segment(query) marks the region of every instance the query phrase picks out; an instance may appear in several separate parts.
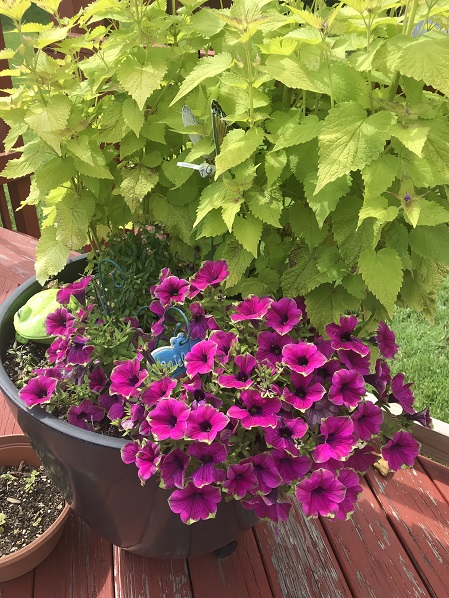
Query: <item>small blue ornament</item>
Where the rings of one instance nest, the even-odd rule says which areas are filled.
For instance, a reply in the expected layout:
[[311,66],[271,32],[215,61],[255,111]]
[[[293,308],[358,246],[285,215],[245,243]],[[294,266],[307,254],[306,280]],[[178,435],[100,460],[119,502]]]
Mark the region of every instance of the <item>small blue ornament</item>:
[[184,333],[179,333],[178,335],[170,339],[170,346],[162,346],[152,351],[151,354],[155,361],[163,365],[167,365],[170,364],[178,367],[171,376],[177,378],[185,375],[186,371],[185,364],[184,365],[186,355],[201,339],[188,339]]

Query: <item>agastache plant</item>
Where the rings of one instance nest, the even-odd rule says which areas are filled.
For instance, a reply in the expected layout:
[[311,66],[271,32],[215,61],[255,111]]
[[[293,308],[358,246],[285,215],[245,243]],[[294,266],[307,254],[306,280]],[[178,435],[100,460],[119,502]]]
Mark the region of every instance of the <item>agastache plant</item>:
[[[232,302],[222,291],[230,270],[225,260],[207,261],[190,279],[178,278],[165,268],[151,290],[146,317],[151,313],[153,334],[141,329],[136,318],[129,318],[120,327],[121,348],[115,360],[107,359],[103,335],[108,334],[108,322],[95,305],[81,300],[85,307],[69,316],[61,307],[47,319],[48,334],[55,336],[48,350],[48,368],[40,368],[20,393],[29,408],[37,405],[62,414],[71,424],[97,432],[111,425],[128,440],[122,449],[122,461],[135,467],[142,484],[156,476],[161,487],[170,490],[169,505],[186,525],[215,516],[221,500],[235,498],[259,517],[279,522],[287,519],[291,505],[288,497],[294,494],[308,517],[349,518],[361,489],[360,477],[382,456],[392,471],[412,465],[420,447],[409,431],[413,421],[431,427],[429,412],[414,412],[412,388],[401,373],[391,376],[387,360],[393,359],[398,349],[393,331],[382,321],[374,337],[360,338],[361,324],[354,315],[342,315],[338,322],[328,323],[324,337],[311,326],[302,298],[250,297]],[[151,354],[157,344],[167,342],[175,306],[189,319],[190,328],[182,322],[175,328],[191,338],[180,375],[174,376],[180,364],[155,361]],[[61,294],[64,302],[91,281],[65,287]]]

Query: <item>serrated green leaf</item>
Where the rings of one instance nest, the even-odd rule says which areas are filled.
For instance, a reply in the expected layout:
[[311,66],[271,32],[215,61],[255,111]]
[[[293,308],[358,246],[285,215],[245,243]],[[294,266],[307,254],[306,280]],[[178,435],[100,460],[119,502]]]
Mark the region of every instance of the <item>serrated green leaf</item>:
[[378,157],[384,149],[386,140],[390,137],[389,130],[395,119],[394,115],[387,111],[383,111],[367,116],[366,111],[359,105],[353,102],[342,104],[331,110],[325,119],[319,137],[319,164],[317,185],[315,192],[319,191],[327,184],[352,171],[362,169]]
[[395,250],[388,248],[382,248],[378,252],[371,250],[366,250],[361,253],[358,263],[359,269],[363,279],[368,288],[385,307],[391,318],[393,315],[393,309],[402,285],[403,275],[403,269],[401,260],[399,255]]
[[197,210],[197,216],[193,226],[196,227],[210,211],[221,207],[229,197],[229,190],[223,182],[214,182],[204,188],[201,194],[200,201]]
[[142,64],[135,58],[128,56],[122,63],[117,72],[118,77],[120,82],[123,87],[136,102],[140,110],[144,108],[147,98],[156,90],[160,88],[168,68],[166,64],[158,57],[152,56],[150,61]]
[[[74,163],[76,168],[81,174],[98,179],[108,179],[112,180],[114,178],[108,168],[106,164],[104,153],[97,147],[96,148],[91,143],[89,146],[89,150],[84,154],[82,159],[74,155]],[[91,164],[86,160],[92,160],[92,164]],[[81,147],[83,147],[82,143]]]
[[351,178],[347,175],[341,177],[325,186],[322,190],[315,194],[314,192],[316,187],[317,177],[315,173],[311,173],[304,181],[304,189],[307,201],[310,207],[314,212],[319,227],[322,228],[326,219],[335,209],[341,198],[349,192]]
[[263,225],[262,222],[250,214],[245,217],[237,216],[234,221],[233,229],[233,233],[238,242],[256,258],[258,254],[259,243],[261,238]]
[[400,140],[407,148],[421,158],[423,148],[426,141],[429,130],[430,128],[421,124],[404,126],[396,122],[391,128],[391,135]]
[[212,78],[228,69],[231,65],[233,61],[232,56],[226,52],[224,53],[220,53],[200,59],[198,63],[186,77],[183,82],[177,94],[169,106],[171,106],[191,91],[206,79]]
[[399,209],[395,206],[390,206],[387,199],[382,196],[373,196],[365,198],[362,209],[359,211],[358,228],[364,220],[368,218],[374,218],[382,224],[393,220],[399,215]]
[[303,64],[299,58],[295,58],[282,56],[269,56],[265,64],[257,67],[260,71],[266,73],[271,76],[274,80],[279,81],[288,87],[294,89],[300,89],[330,95],[330,89],[327,75],[323,72],[310,70]]
[[318,330],[323,333],[327,324],[334,322],[339,322],[340,317],[345,314],[347,310],[358,310],[360,301],[340,285],[336,287],[328,283],[319,286],[305,296],[305,300],[307,309],[307,313],[312,325]]
[[241,246],[236,240],[232,240],[223,244],[223,250],[220,255],[220,258],[227,261],[230,274],[226,281],[226,289],[235,285],[241,280],[243,275],[252,262],[253,258],[252,254]]
[[145,121],[143,112],[138,106],[134,100],[130,98],[124,100],[122,107],[122,111],[123,117],[126,123],[129,127],[135,134],[138,137],[141,130],[143,126]]
[[305,143],[318,136],[321,128],[321,121],[314,115],[310,115],[303,118],[301,122],[297,124],[295,119],[287,123],[278,131],[276,144],[272,151],[274,151]]
[[41,193],[44,193],[58,187],[67,182],[76,175],[76,170],[73,161],[70,157],[63,158],[55,157],[39,168],[36,173],[35,178],[36,185]]
[[60,243],[72,249],[79,249],[88,241],[88,237],[87,233],[89,225],[89,219],[88,214],[80,196],[72,192],[65,194],[64,198],[58,203],[55,222],[56,226],[56,240]]
[[1,50],[0,51],[0,60],[8,60],[14,57],[16,52],[17,51],[9,48],[5,48]]
[[374,248],[374,238],[373,223],[367,220],[358,227],[358,215],[363,203],[357,198],[351,196],[347,196],[341,200],[334,213],[332,218],[333,226],[333,233],[341,254],[346,263],[351,267],[356,264],[361,253],[365,250]]
[[412,270],[412,263],[409,251],[408,229],[405,225],[398,222],[393,222],[388,227],[385,234],[385,244],[387,248],[394,249],[399,255],[402,261],[404,271],[407,269]]
[[294,262],[294,265],[284,271],[281,277],[281,284],[284,296],[293,297],[300,295],[305,295],[321,284],[326,281],[326,276],[317,269],[317,262],[319,258],[319,251],[312,252],[304,245],[298,249],[295,249],[289,258],[289,262]]
[[292,230],[298,239],[303,239],[310,250],[311,250],[321,244],[326,238],[328,234],[328,231],[319,227],[314,213],[309,206],[296,202],[290,206],[287,210],[288,217]]
[[449,211],[439,204],[438,203],[421,198],[417,200],[420,204],[420,211],[417,223],[418,226],[435,226],[440,224],[449,222]]
[[247,131],[240,129],[230,130],[223,141],[220,153],[217,156],[215,162],[216,168],[215,179],[228,170],[244,162],[253,154],[264,139],[264,131],[260,128],[253,128]]
[[448,142],[449,136],[449,124],[446,118],[437,118],[432,120],[426,143],[423,150],[423,156],[427,161],[431,168],[434,182],[432,186],[439,184],[449,184],[449,146]]
[[265,156],[265,170],[267,178],[267,184],[266,182],[268,188],[272,187],[278,180],[282,173],[287,163],[287,156],[285,152],[281,151],[276,153],[267,153]]
[[35,134],[51,147],[52,147],[59,156],[61,154],[60,145],[62,139],[67,135],[65,131],[71,110],[71,103],[68,97],[61,95],[55,95],[49,98],[47,105],[39,101],[35,102],[28,110],[25,120]]
[[[109,105],[102,105],[102,114],[99,128],[95,139],[100,142],[113,144],[118,143],[122,140],[129,130],[129,128],[124,119],[122,113],[122,107],[121,102],[115,101],[109,103]],[[108,98],[104,98],[101,102],[109,101],[110,95]]]
[[240,210],[241,205],[243,202],[243,196],[238,196],[233,199],[229,201],[226,201],[222,208],[222,217],[227,227],[229,232],[232,232],[234,221],[236,217]]
[[136,212],[139,208],[144,197],[154,188],[158,181],[158,174],[154,171],[141,164],[131,169],[126,172],[120,185],[120,191],[124,198],[132,213]]
[[263,222],[277,228],[281,228],[282,227],[279,220],[283,209],[282,196],[274,190],[268,190],[268,189],[263,192],[252,191],[245,194],[248,205],[253,215]]
[[81,135],[68,140],[66,141],[66,147],[71,153],[82,161],[94,167],[95,163],[92,148],[91,150],[89,139],[86,135]]
[[14,2],[9,1],[7,2],[3,2],[0,8],[0,14],[8,17],[14,21],[21,21],[26,11],[31,5],[30,0],[14,0]]
[[34,41],[34,46],[39,49],[41,49],[47,46],[60,41],[66,38],[70,29],[69,27],[54,27],[46,31],[41,32],[38,37]]
[[36,277],[39,283],[43,285],[49,277],[55,275],[62,270],[65,266],[70,252],[69,248],[57,241],[56,236],[56,229],[52,227],[47,227],[42,229],[40,238],[37,244],[36,253],[36,262],[35,267],[36,273]]
[[447,276],[447,269],[430,260],[422,259],[416,261],[413,275],[409,272],[405,272],[404,281],[401,290],[400,296],[405,305],[422,313],[424,316],[432,318],[435,314],[435,306],[438,289],[443,281]]
[[445,224],[441,224],[433,227],[421,226],[414,229],[409,233],[409,239],[410,245],[414,252],[427,259],[449,266],[449,229]]
[[366,80],[364,75],[353,68],[348,64],[334,60],[329,63],[330,75],[332,78],[332,90],[335,101],[339,103],[345,102],[356,101],[365,96],[366,92]]
[[396,156],[388,155],[383,155],[363,168],[362,175],[365,186],[365,197],[377,196],[388,190],[398,175],[401,164],[400,160]]
[[212,209],[204,218],[201,227],[200,231],[196,238],[198,239],[204,237],[214,237],[223,235],[228,229],[224,222],[220,211],[216,209]]
[[193,219],[191,215],[189,207],[179,206],[174,206],[168,202],[165,198],[159,197],[153,204],[153,213],[156,220],[162,223],[171,236],[178,237],[188,245],[192,245],[192,239]]
[[1,173],[2,176],[8,179],[12,179],[24,177],[36,171],[48,156],[45,151],[44,145],[39,139],[24,146],[22,155],[20,158],[8,160],[7,165]]
[[366,286],[360,274],[349,274],[344,276],[341,282],[341,284],[346,291],[351,295],[355,297],[361,301],[366,297]]

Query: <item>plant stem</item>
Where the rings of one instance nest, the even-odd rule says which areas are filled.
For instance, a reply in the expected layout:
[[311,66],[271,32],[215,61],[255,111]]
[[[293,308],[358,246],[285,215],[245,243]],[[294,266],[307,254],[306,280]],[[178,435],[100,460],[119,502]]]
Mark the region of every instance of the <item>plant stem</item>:
[[[410,15],[406,22],[404,18],[404,27],[407,21],[407,25],[405,29],[405,35],[411,35],[414,27],[414,23],[418,6],[418,0],[411,0],[411,6]],[[399,82],[400,76],[400,72],[396,71],[393,78],[390,88],[388,99],[390,101],[394,100]],[[407,11],[405,16],[407,18]]]
[[249,119],[252,125],[254,118],[254,97],[253,80],[252,65],[251,58],[249,50],[249,41],[245,45],[247,63],[248,75],[248,79],[247,81],[248,85],[249,115]]

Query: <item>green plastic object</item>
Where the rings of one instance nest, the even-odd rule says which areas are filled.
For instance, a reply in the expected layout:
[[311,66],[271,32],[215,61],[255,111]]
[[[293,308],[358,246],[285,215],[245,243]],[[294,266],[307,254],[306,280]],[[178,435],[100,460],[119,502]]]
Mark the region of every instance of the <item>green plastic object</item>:
[[26,343],[31,340],[37,342],[50,345],[54,337],[47,336],[45,329],[45,321],[48,315],[53,312],[59,307],[61,307],[56,298],[59,289],[55,288],[41,291],[30,298],[25,305],[20,308],[14,315],[14,324],[17,342]]

